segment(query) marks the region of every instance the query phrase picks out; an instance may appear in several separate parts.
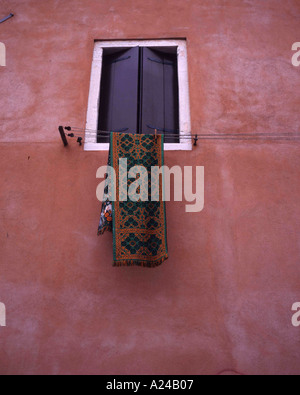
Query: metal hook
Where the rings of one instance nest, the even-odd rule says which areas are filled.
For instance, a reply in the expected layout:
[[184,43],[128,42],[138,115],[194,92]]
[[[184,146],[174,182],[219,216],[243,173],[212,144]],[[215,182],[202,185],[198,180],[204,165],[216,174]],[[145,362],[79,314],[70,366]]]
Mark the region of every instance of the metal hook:
[[63,126],[59,126],[59,132],[62,140],[65,147],[68,146],[68,142],[65,134]]
[[197,146],[197,143],[199,139],[198,140],[198,135],[196,134],[194,138],[194,146]]
[[10,13],[8,16],[0,20],[0,23],[2,23],[11,18],[15,16],[14,15],[13,13]]

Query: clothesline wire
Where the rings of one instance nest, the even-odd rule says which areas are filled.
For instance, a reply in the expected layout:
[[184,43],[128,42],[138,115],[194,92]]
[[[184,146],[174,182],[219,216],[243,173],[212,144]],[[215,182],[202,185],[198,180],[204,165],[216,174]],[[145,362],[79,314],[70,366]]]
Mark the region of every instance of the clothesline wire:
[[[264,140],[285,141],[300,141],[300,136],[298,137],[294,137],[282,136],[274,137],[270,136],[262,137],[233,137],[227,136],[229,137],[219,137],[215,136],[217,137],[210,137],[212,138],[206,137],[198,137],[198,141],[201,140],[205,140],[209,141],[216,140],[230,141],[228,140],[237,141],[247,141]],[[192,138],[190,137],[183,137],[179,139],[182,140],[192,140]],[[83,139],[81,141],[82,143],[87,142],[89,142]],[[77,137],[79,136],[75,136],[73,137]],[[169,136],[165,136],[165,138],[167,137]],[[101,137],[104,138],[104,136]]]
[[[183,134],[174,134],[168,133],[161,131],[157,131],[158,135],[164,134],[164,138],[178,137],[176,138],[196,139],[194,138],[203,139],[209,138],[214,139],[220,139],[230,137],[234,137],[239,139],[244,137],[252,139],[258,137],[281,138],[285,137],[295,139],[300,139],[300,133],[287,132],[283,133],[264,132],[264,133],[213,133]],[[97,134],[98,138],[107,138],[111,133],[111,131],[95,130],[89,129],[85,129],[74,127],[66,127],[65,129],[72,134],[72,131],[74,131],[74,136],[79,137],[83,134],[87,135],[93,135]]]
[[[237,138],[233,137],[221,138],[201,138],[201,137],[197,139],[200,140],[208,140],[206,141],[213,140],[218,140],[227,141],[231,140],[240,141],[246,141],[265,140],[269,140],[271,139],[275,141],[300,141],[300,138],[294,138],[282,137],[270,138],[272,137],[266,138],[254,138],[256,137],[250,138]],[[183,137],[182,140],[191,140],[191,138],[185,137]],[[87,142],[84,140],[82,140],[82,142]]]
[[[228,135],[224,136],[224,137],[220,135],[204,136],[198,135],[197,138],[199,140],[252,140],[261,139],[286,140],[295,141],[300,140],[300,135],[298,136],[286,135],[287,136],[281,135],[276,136],[264,134],[265,135],[254,135],[250,136],[250,135],[245,136],[241,135],[240,136],[236,135]],[[187,136],[180,136],[176,135],[177,138],[183,140],[189,140],[194,139],[197,137],[195,136],[185,135]],[[110,136],[106,135],[107,136],[101,135],[103,136],[99,135],[96,137],[102,139],[106,139]],[[71,137],[81,137],[81,135],[72,132],[72,136],[66,136]],[[164,138],[170,138],[174,139],[175,136],[171,135],[165,135]]]
[[[164,135],[165,143],[177,143],[188,140],[193,140],[195,147],[200,139],[201,142],[205,140],[210,141],[214,140],[233,141],[266,141],[270,140],[277,141],[300,141],[300,133],[294,133],[290,132],[286,133],[241,133],[214,133],[184,134],[187,132],[175,133],[177,134],[168,133],[168,131],[160,129],[160,131],[149,126],[150,129],[153,129],[153,136],[155,130],[155,135]],[[60,126],[59,131],[63,142],[66,147],[68,144],[67,137],[73,138],[75,137],[80,146],[84,143],[95,143],[95,137],[97,143],[105,139],[102,143],[107,143],[110,135],[112,131],[93,130],[67,126],[67,127]],[[125,128],[118,131],[114,131],[112,132],[128,133],[128,129]]]

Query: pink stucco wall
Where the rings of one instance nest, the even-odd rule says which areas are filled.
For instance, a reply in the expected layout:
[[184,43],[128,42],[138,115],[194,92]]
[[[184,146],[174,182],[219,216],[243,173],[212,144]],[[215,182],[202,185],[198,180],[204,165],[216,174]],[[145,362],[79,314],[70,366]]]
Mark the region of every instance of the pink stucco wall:
[[166,152],[166,165],[205,166],[205,210],[196,214],[185,214],[185,203],[167,203],[170,259],[161,267],[153,270],[137,268],[112,268],[112,235],[96,236],[100,207],[95,194],[98,181],[95,176],[97,168],[107,163],[107,153],[85,152],[74,143],[65,150],[56,131],[59,124],[84,127],[85,122],[94,39],[114,39],[187,37],[188,49],[192,127],[194,131],[233,132],[297,132],[299,127],[300,69],[291,65],[291,45],[300,39],[300,3],[296,0],[227,0],[96,0],[39,1],[35,0],[1,0],[0,5],[1,18],[14,11],[14,18],[0,25],[0,39],[7,47],[7,66],[0,68],[1,109],[0,114],[0,301],[7,307],[7,327],[0,327],[0,374],[79,374],[216,374],[223,371],[234,371],[246,374],[300,374],[300,358],[297,348],[300,330],[291,325],[291,305],[300,300],[300,142],[204,142],[191,152]]

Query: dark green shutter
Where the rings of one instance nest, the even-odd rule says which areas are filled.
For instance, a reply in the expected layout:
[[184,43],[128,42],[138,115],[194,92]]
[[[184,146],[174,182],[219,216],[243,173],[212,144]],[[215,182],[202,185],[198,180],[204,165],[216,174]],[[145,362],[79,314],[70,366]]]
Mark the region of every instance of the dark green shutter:
[[[100,100],[98,129],[106,131],[126,131],[129,133],[135,133],[137,129],[138,107],[138,87],[139,47],[123,50],[115,54],[107,55],[104,52],[103,61]],[[105,142],[102,138],[98,138],[98,143]]]
[[[177,54],[170,54],[147,48],[142,48],[140,58],[141,77],[140,86],[140,97],[139,128],[142,133],[154,133],[155,128],[160,131],[164,131],[166,135],[171,134],[179,134],[179,109],[177,58]],[[166,142],[173,143],[179,142],[177,137],[166,138]]]

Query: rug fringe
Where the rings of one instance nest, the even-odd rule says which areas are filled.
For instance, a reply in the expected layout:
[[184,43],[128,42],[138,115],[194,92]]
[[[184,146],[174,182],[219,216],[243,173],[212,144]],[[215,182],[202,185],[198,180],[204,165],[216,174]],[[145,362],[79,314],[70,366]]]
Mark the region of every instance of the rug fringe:
[[113,266],[116,267],[129,267],[136,266],[148,268],[154,268],[162,265],[162,263],[168,259],[168,254],[160,259],[154,262],[147,262],[136,260],[125,260],[121,262],[113,262]]

